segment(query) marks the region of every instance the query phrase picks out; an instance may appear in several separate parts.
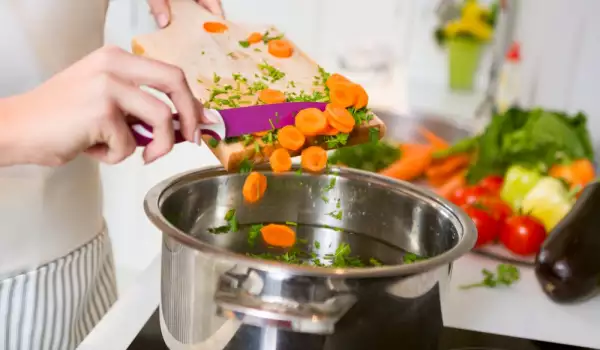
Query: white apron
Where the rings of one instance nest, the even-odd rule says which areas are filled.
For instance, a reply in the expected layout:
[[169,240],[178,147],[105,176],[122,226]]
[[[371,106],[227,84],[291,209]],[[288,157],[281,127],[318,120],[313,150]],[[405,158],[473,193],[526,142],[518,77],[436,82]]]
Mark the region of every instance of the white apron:
[[[91,329],[116,298],[116,292],[110,243],[103,224],[101,189],[98,165],[91,159],[82,156],[61,168],[49,168],[34,166],[20,166],[0,168],[0,349],[10,350],[31,349],[73,349]],[[24,92],[33,88],[102,45],[104,23],[109,0],[0,0],[0,98]]]

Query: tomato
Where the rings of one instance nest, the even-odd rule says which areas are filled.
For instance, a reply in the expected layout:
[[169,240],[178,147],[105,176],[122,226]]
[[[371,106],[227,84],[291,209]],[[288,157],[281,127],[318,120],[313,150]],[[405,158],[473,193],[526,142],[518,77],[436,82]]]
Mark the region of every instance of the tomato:
[[475,204],[468,204],[461,207],[474,222],[478,233],[477,241],[475,247],[479,247],[491,242],[497,238],[500,232],[500,226],[498,220],[491,215],[488,211]]
[[504,179],[502,176],[492,175],[481,180],[478,185],[486,189],[490,192],[497,195],[499,194],[503,184]]
[[485,196],[478,199],[476,203],[480,204],[489,211],[491,215],[502,223],[512,215],[512,208],[508,204],[497,197],[489,196]]
[[475,203],[480,197],[486,196],[491,194],[488,189],[480,186],[466,186],[458,189],[450,195],[449,200],[453,203],[459,206]]
[[501,231],[500,236],[501,241],[507,249],[516,254],[526,256],[536,254],[540,249],[542,244],[546,238],[547,234],[543,224],[538,220],[533,217],[525,215],[521,215],[517,216],[513,216],[506,221]]

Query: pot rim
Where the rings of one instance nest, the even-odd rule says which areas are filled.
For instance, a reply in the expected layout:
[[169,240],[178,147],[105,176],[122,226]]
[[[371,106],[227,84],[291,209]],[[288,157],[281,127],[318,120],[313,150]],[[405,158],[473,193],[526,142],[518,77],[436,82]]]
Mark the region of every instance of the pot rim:
[[[454,217],[449,217],[457,226],[457,231],[463,231],[457,244],[449,250],[431,258],[409,264],[393,265],[387,265],[376,267],[354,268],[333,268],[286,264],[275,261],[259,259],[240,254],[207,244],[183,232],[168,222],[161,213],[160,207],[165,194],[175,191],[178,185],[194,180],[229,174],[220,166],[209,166],[175,175],[162,181],[149,190],[144,199],[144,209],[149,219],[162,233],[176,240],[186,246],[234,263],[268,272],[285,273],[302,276],[317,277],[360,278],[366,278],[402,276],[426,272],[442,265],[449,264],[468,252],[474,247],[477,236],[475,225],[466,214],[455,205],[435,194],[431,191],[408,182],[394,179],[374,173],[356,169],[332,167],[330,173],[335,175],[352,174],[358,175],[368,181],[390,186],[399,186],[436,206],[440,206],[448,211]],[[266,167],[262,166],[255,169],[268,172]],[[298,165],[292,168],[297,169]]]

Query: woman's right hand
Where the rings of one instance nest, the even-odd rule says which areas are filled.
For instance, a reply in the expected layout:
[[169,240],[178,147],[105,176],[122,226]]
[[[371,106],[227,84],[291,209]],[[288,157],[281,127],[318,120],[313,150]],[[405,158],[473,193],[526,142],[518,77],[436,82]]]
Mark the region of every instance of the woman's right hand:
[[178,111],[183,135],[189,141],[199,141],[197,127],[198,123],[211,123],[203,117],[201,103],[193,97],[182,71],[175,66],[131,54],[116,47],[105,47],[96,51],[28,93],[10,98],[0,104],[0,128],[4,129],[1,143],[9,145],[10,155],[0,156],[0,165],[27,163],[51,166],[61,165],[71,160],[83,151],[103,162],[113,164],[123,160],[134,152],[136,143],[127,122],[131,119],[141,120],[154,128],[154,140],[144,149],[143,156],[146,163],[152,162],[170,151],[174,143],[174,135],[171,110],[166,104],[140,89],[140,85],[146,85],[166,93],[170,98]]

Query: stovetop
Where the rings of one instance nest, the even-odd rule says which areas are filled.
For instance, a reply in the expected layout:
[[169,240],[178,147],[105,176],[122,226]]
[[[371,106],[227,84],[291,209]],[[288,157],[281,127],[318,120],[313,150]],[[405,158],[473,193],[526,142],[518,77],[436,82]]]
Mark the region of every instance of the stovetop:
[[[560,350],[592,350],[589,349],[529,340],[483,333],[444,327],[442,333],[437,350]],[[128,350],[169,350],[163,340],[161,333],[159,319],[159,313],[157,309],[128,348]],[[390,350],[399,348],[398,344],[390,345]]]

